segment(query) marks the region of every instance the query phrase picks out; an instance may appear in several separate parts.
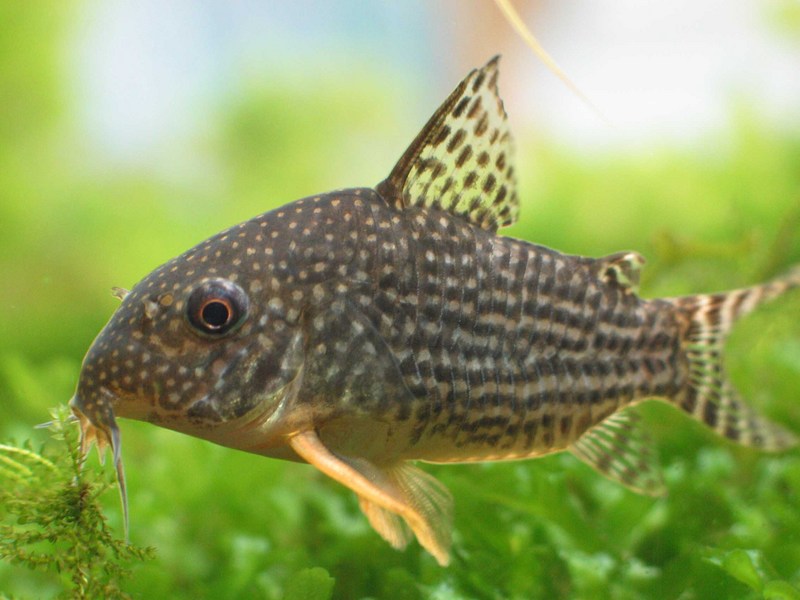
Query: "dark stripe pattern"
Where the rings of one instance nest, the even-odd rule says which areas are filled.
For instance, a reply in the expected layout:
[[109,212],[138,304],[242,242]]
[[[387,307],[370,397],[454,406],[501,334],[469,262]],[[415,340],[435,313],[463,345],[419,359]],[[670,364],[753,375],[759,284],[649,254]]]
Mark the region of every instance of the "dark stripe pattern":
[[[414,207],[397,212],[377,197],[362,193],[353,203],[362,246],[346,275],[353,285],[336,295],[338,310],[349,317],[327,321],[347,323],[323,332],[344,341],[348,336],[342,327],[364,328],[363,316],[402,376],[402,390],[384,386],[381,393],[349,393],[350,402],[377,417],[391,415],[407,435],[407,456],[438,461],[484,460],[530,456],[567,447],[586,430],[630,402],[647,397],[673,395],[681,383],[680,348],[671,304],[641,301],[629,289],[601,278],[602,263],[593,259],[562,254],[540,246],[496,236],[444,212]],[[358,344],[346,344],[347,351],[326,357],[338,372],[346,371],[341,365],[371,361]],[[329,370],[320,375],[319,388],[336,379]],[[354,409],[339,405],[339,413]],[[360,387],[350,379],[349,390]],[[378,369],[386,377],[386,363]]]

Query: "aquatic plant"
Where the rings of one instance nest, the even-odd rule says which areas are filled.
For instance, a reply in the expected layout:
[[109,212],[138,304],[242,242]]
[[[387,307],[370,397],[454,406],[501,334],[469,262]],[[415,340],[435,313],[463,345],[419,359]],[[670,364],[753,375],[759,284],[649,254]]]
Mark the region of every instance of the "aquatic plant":
[[63,406],[52,411],[53,420],[47,425],[53,437],[36,450],[29,441],[20,445],[0,444],[0,559],[56,574],[53,586],[61,586],[63,595],[75,598],[126,598],[120,583],[131,574],[130,565],[154,557],[154,549],[138,547],[125,541],[112,529],[102,511],[98,498],[114,485],[107,475],[93,468],[84,468],[79,449],[77,428],[68,417],[69,410]]

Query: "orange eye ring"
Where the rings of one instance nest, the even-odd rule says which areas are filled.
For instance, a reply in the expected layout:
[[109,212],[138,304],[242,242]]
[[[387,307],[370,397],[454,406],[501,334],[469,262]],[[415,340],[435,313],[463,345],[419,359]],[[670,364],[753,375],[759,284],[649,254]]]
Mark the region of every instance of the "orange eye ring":
[[234,312],[229,301],[224,298],[208,298],[199,310],[198,319],[208,331],[221,329],[232,319]]
[[243,290],[233,282],[221,279],[212,279],[202,283],[191,292],[187,301],[187,309],[186,316],[189,323],[196,332],[209,336],[217,337],[233,331],[244,319],[249,307],[249,300]]

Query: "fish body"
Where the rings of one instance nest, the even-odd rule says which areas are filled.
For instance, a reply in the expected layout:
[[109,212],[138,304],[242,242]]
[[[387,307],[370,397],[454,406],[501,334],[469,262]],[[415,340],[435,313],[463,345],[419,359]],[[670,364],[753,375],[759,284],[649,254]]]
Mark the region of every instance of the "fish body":
[[141,419],[230,447],[277,458],[308,462],[355,491],[372,526],[395,547],[404,547],[413,535],[444,565],[449,557],[452,499],[445,488],[410,461],[455,462],[524,459],[567,449],[602,473],[638,491],[655,494],[664,488],[632,404],[655,397],[676,405],[730,439],[776,451],[794,444],[794,435],[762,419],[741,403],[722,370],[722,344],[736,317],[800,284],[800,269],[764,285],[726,293],[647,301],[636,294],[643,259],[633,251],[597,258],[574,256],[497,234],[498,227],[512,223],[518,211],[510,139],[496,84],[497,59],[468,75],[427,123],[387,179],[374,188],[346,189],[298,200],[228,229],[154,270],[129,293],[87,353],[71,408],[82,423],[84,452],[93,441],[112,446],[123,487],[118,417]]

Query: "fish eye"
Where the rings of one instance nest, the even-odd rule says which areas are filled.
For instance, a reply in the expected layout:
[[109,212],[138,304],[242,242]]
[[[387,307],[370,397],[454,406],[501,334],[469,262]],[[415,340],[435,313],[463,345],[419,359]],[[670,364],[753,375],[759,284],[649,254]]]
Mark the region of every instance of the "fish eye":
[[217,337],[231,332],[245,319],[249,306],[248,297],[240,287],[231,281],[220,279],[212,279],[202,283],[192,291],[188,298],[186,315],[189,323],[197,332],[207,335]]

